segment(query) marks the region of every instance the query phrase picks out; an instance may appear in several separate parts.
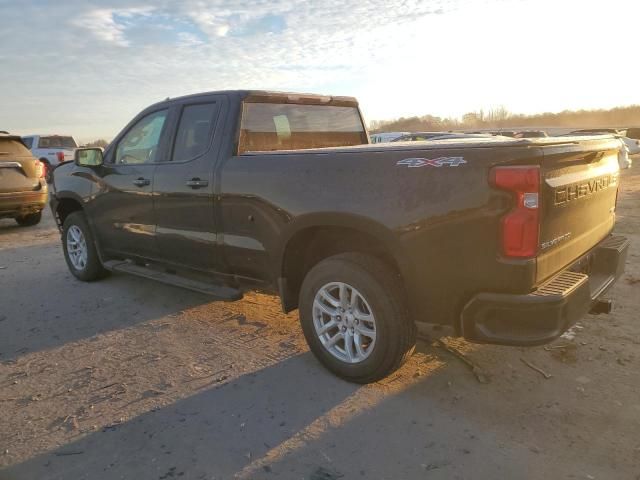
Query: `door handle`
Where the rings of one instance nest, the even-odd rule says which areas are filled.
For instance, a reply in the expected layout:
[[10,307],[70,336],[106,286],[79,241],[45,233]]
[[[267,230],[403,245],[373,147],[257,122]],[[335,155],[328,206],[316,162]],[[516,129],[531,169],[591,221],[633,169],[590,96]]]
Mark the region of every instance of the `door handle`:
[[192,179],[186,182],[186,185],[191,188],[195,189],[204,187],[208,186],[209,181],[205,180],[201,180],[200,178],[192,178]]
[[141,187],[150,185],[150,180],[141,177],[133,181],[133,184],[136,186]]

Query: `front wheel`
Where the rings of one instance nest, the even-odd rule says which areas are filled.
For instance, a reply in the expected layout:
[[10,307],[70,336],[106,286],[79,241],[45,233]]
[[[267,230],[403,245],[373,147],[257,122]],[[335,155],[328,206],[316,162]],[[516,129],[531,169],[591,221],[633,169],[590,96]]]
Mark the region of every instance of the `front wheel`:
[[410,356],[415,346],[416,332],[415,324],[408,318],[406,304],[397,273],[382,262],[373,257],[357,253],[346,253],[327,258],[312,268],[304,279],[301,289],[299,302],[300,318],[304,334],[311,350],[323,365],[338,376],[355,383],[370,383],[381,379],[398,369]]
[[62,240],[65,259],[71,273],[80,280],[85,281],[92,281],[106,276],[108,272],[104,268],[98,255],[94,240],[83,213],[81,212],[73,212],[66,217],[63,226]]

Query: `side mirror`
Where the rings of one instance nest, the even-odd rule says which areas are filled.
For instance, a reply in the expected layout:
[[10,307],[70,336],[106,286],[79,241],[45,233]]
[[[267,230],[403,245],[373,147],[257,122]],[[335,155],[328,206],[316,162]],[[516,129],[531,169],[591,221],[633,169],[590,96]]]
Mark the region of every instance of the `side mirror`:
[[103,164],[103,152],[101,148],[78,148],[75,152],[74,160],[77,166],[85,166],[92,167],[99,166]]

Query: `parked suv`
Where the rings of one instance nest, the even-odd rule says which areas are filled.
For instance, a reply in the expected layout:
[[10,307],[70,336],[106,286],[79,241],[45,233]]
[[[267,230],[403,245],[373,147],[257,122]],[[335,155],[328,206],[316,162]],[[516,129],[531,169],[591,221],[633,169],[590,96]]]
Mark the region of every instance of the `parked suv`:
[[14,218],[20,226],[33,226],[41,221],[41,213],[46,204],[48,195],[47,190],[47,185],[44,179],[46,167],[32,155],[23,143],[20,137],[0,132],[0,218]]
[[46,165],[47,177],[47,182],[50,183],[53,170],[61,163],[65,161],[73,160],[75,150],[79,147],[72,136],[60,135],[27,135],[22,137],[23,142],[31,151],[33,155]]

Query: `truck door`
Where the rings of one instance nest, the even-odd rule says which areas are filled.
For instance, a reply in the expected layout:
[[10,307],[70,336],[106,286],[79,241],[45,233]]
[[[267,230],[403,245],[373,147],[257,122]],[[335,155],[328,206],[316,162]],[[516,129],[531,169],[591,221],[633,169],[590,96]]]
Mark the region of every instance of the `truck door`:
[[209,96],[199,100],[191,99],[175,106],[177,121],[175,130],[171,136],[171,144],[167,161],[156,166],[153,191],[157,238],[162,260],[177,266],[203,271],[222,271],[222,259],[218,252],[214,189],[214,166],[219,153],[218,145],[222,121],[222,109],[226,100],[221,96]]
[[154,258],[158,256],[158,249],[155,239],[155,223],[152,196],[153,189],[152,180],[156,163],[166,155],[166,137],[168,110],[162,109],[148,114],[135,122],[113,147],[108,150],[103,165],[95,170],[97,190],[94,200],[88,204],[102,250],[118,254]]

